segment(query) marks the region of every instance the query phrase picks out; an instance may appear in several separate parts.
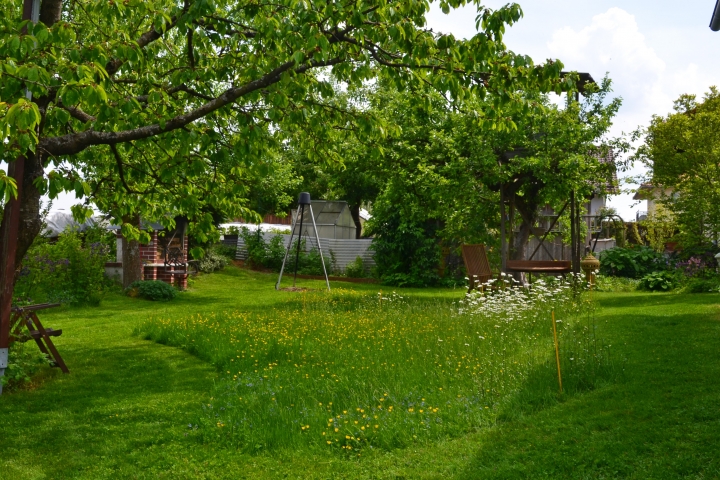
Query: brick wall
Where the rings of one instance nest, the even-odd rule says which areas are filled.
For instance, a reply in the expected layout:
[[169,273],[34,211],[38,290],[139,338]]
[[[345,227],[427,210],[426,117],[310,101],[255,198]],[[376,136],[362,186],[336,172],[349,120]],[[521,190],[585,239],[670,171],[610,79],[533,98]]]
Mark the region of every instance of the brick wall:
[[[182,270],[183,273],[176,273],[173,268],[164,266],[164,259],[162,249],[158,248],[158,232],[151,232],[151,239],[149,243],[140,245],[140,254],[144,267],[143,278],[146,280],[160,280],[175,286],[180,289],[187,289],[187,274],[185,270]],[[187,263],[187,252],[184,252],[183,261]],[[184,244],[187,245],[188,239],[185,235]],[[118,230],[117,237],[123,238]]]

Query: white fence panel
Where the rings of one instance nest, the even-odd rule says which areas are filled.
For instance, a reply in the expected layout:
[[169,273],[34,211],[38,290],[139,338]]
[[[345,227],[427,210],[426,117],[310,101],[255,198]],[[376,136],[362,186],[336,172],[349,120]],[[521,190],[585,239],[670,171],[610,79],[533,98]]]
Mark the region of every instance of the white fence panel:
[[[331,258],[330,251],[334,256],[335,264],[330,267],[339,270],[344,270],[347,265],[356,260],[357,257],[361,257],[365,268],[372,268],[375,264],[371,247],[372,239],[338,239],[320,238],[320,245],[325,261],[329,262]],[[236,260],[247,260],[247,250],[242,236],[239,236],[237,241]],[[290,235],[261,232],[265,243],[269,243],[273,237],[278,235],[283,238],[283,244],[286,249],[290,240]],[[316,248],[316,239],[312,238],[302,237],[306,239],[306,250]],[[326,265],[330,266],[327,262]]]
[[[571,260],[571,246],[563,244],[560,236],[553,239],[548,238],[534,255],[533,260],[545,261],[556,260]],[[595,257],[600,252],[616,246],[616,241],[613,237],[609,239],[599,239],[595,248]],[[530,256],[539,244],[540,240],[536,237],[531,237],[528,242],[527,251],[527,255]],[[585,257],[584,246],[580,256]],[[592,248],[595,243],[594,238],[590,246]]]

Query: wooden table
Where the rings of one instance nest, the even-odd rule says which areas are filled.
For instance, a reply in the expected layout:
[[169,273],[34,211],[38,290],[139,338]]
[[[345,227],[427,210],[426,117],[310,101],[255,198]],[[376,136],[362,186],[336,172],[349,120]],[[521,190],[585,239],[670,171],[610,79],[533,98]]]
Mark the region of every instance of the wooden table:
[[571,261],[543,261],[521,260],[508,260],[506,263],[506,269],[510,272],[522,272],[531,274],[534,273],[543,273],[559,275],[563,275],[571,272],[572,268]]

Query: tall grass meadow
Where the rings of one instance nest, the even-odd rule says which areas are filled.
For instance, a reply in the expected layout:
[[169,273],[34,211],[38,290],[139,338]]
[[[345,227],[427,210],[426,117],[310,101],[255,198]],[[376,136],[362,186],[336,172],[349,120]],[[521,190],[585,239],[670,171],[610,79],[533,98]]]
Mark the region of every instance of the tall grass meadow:
[[[215,365],[221,372],[210,398],[188,429],[206,442],[223,444],[251,453],[276,449],[326,449],[346,455],[361,455],[366,449],[391,449],[460,435],[492,424],[500,418],[516,416],[613,379],[616,371],[610,356],[610,346],[602,343],[594,334],[594,309],[587,292],[572,281],[538,281],[529,288],[515,287],[509,279],[499,287],[469,294],[460,302],[430,300],[389,293],[368,294],[350,290],[312,291],[296,294],[279,307],[263,312],[218,312],[177,318],[149,318],[135,333],[157,342],[180,347]],[[555,310],[560,346],[564,393],[559,393],[550,313]]]

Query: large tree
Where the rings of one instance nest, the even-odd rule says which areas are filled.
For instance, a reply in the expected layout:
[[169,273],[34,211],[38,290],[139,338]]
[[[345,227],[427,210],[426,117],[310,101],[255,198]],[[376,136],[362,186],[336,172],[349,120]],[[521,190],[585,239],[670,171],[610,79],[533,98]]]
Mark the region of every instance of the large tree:
[[[71,189],[81,197],[94,191],[88,180],[91,176],[119,196],[135,192],[142,193],[127,210],[138,216],[171,208],[194,219],[203,201],[214,201],[212,188],[195,188],[191,179],[212,176],[231,185],[216,196],[219,202],[243,193],[243,174],[262,152],[266,138],[279,126],[314,131],[322,139],[327,117],[336,114],[325,102],[334,93],[327,78],[355,85],[380,75],[401,83],[426,82],[458,99],[474,93],[495,93],[499,103],[517,100],[512,91],[564,88],[558,77],[560,62],[534,65],[529,58],[506,51],[501,39],[505,26],[516,22],[522,13],[516,4],[494,11],[479,7],[479,34],[464,42],[424,27],[429,4],[421,0],[352,2],[326,1],[183,0],[68,1],[42,0],[38,25],[21,22],[21,2],[4,0],[0,31],[0,126],[4,137],[0,145],[0,158],[9,163],[24,155],[25,173],[20,196],[22,229],[16,257],[20,260],[40,229],[40,195]],[[162,187],[153,202],[143,201],[156,185],[174,184],[183,201],[175,204],[176,194],[165,196]],[[0,178],[11,196],[16,187],[8,176]],[[464,4],[464,0],[441,1],[444,10]],[[141,185],[133,186],[128,179],[136,179]]]
[[645,135],[645,142],[638,150],[635,158],[644,162],[648,166],[652,183],[671,193],[658,200],[672,213],[679,229],[678,239],[684,247],[705,246],[713,241],[716,245],[720,238],[720,133],[720,91],[713,86],[700,102],[695,95],[682,95],[674,104],[675,113],[664,116],[654,116],[647,130],[638,132]]
[[614,162],[602,159],[613,159],[613,147],[624,148],[621,141],[609,137],[608,133],[614,117],[621,105],[621,98],[608,99],[612,83],[607,77],[599,85],[586,87],[582,102],[569,100],[564,107],[551,103],[547,97],[530,93],[528,100],[533,99],[544,106],[541,110],[510,113],[515,129],[504,131],[481,131],[470,118],[465,118],[466,135],[464,149],[473,161],[473,174],[488,188],[495,191],[501,190],[509,212],[514,211],[516,234],[511,239],[511,259],[526,259],[526,246],[542,206],[549,204],[558,212],[570,198],[573,191],[578,200],[589,198],[594,194],[605,194],[615,168]]

